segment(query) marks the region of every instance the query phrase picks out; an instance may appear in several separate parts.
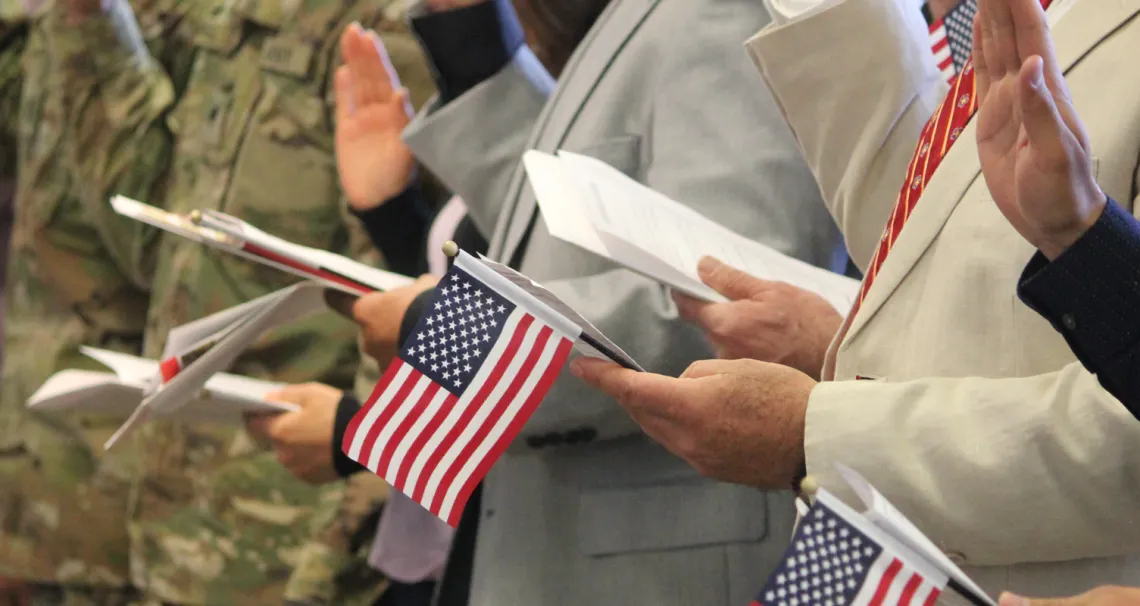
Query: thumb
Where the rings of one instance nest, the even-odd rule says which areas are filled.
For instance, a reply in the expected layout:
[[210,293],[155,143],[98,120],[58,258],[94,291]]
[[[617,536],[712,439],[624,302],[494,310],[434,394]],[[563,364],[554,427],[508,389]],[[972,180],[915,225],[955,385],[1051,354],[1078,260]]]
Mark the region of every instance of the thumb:
[[[282,418],[288,415],[289,413],[279,415],[275,414],[258,414],[246,416],[246,429],[249,434],[257,440],[266,441],[272,441],[271,435],[273,435],[275,428]],[[269,395],[266,399],[271,399]]]
[[1044,75],[1044,62],[1040,56],[1032,56],[1023,64],[1019,77],[1019,102],[1023,123],[1029,142],[1037,156],[1049,160],[1061,160],[1067,157],[1065,142],[1065,124],[1058,110],[1052,93],[1046,83]]
[[698,266],[698,275],[704,283],[729,299],[736,300],[752,298],[764,290],[767,283],[751,275],[730,266],[717,259],[710,257],[703,257]]

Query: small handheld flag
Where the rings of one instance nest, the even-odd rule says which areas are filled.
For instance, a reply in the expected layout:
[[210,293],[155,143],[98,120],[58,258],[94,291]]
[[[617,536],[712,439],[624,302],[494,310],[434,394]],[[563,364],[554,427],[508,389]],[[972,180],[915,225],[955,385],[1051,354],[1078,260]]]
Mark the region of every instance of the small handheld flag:
[[946,81],[951,82],[956,75],[962,71],[972,52],[973,23],[977,10],[977,0],[963,0],[940,19],[930,25],[931,43],[936,62]]
[[455,527],[471,493],[516,436],[552,386],[582,331],[580,327],[469,255],[460,251],[450,271],[440,282],[416,328],[363,407],[350,424],[342,445],[344,452],[449,524]]

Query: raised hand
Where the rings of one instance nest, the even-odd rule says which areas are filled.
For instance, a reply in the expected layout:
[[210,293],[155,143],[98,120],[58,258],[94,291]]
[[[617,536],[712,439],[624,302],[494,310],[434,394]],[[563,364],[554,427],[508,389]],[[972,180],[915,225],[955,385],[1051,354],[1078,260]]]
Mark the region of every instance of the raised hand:
[[345,63],[335,74],[337,115],[336,134],[336,154],[341,184],[350,204],[359,211],[373,208],[404,191],[414,175],[415,160],[411,150],[401,141],[401,133],[411,117],[407,91],[402,89],[379,36],[354,24],[342,34],[341,47]]
[[1094,180],[1088,135],[1078,117],[1052,45],[1046,17],[1038,0],[980,0],[975,25],[973,58],[977,81],[978,111],[977,143],[984,177],[998,207],[1014,228],[1051,260],[1075,243],[1099,217],[1107,199]]

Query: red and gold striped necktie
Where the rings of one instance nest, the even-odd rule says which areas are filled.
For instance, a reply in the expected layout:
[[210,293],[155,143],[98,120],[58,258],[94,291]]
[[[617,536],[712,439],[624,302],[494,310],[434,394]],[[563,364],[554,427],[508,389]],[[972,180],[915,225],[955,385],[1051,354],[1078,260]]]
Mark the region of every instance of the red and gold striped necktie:
[[[949,93],[923,129],[895,207],[889,218],[881,240],[874,253],[852,313],[857,312],[890,251],[935,171],[977,111],[975,72],[971,58],[958,76],[951,81]],[[1047,9],[1052,0],[1042,0],[1042,5]]]

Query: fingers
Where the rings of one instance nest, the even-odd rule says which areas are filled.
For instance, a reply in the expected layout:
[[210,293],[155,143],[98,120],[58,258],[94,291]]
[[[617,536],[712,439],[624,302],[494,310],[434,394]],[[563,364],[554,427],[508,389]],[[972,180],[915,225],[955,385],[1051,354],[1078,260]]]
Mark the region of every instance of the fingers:
[[674,291],[672,297],[678,309],[678,312],[681,318],[691,323],[702,325],[701,319],[703,311],[714,304],[699,300],[688,295]]
[[353,320],[353,307],[358,297],[341,291],[329,288],[324,290],[324,299],[327,306],[338,314],[350,320]]
[[976,96],[976,103],[979,107],[984,104],[992,83],[989,69],[985,59],[985,51],[983,41],[985,40],[986,32],[985,19],[975,18],[973,25],[972,50],[971,61],[975,74]]
[[353,107],[357,108],[376,103],[383,103],[390,100],[392,93],[392,85],[389,79],[389,73],[384,64],[384,53],[382,44],[377,46],[378,37],[375,39],[355,22],[347,28],[342,38],[342,52],[346,64],[350,71]]
[[334,77],[334,82],[336,101],[336,119],[338,124],[344,124],[355,111],[355,107],[352,89],[351,76],[350,69],[345,65],[337,68]]
[[1039,167],[1049,172],[1063,167],[1068,159],[1068,130],[1058,110],[1051,92],[1046,84],[1044,74],[1044,63],[1040,57],[1035,56],[1030,58],[1022,69],[1019,77],[1018,96],[1023,125],[1035,157],[1047,164]]
[[765,290],[768,283],[728,265],[712,257],[703,257],[698,266],[698,275],[705,284],[731,300],[747,299],[756,296]]
[[678,387],[679,380],[656,374],[629,370],[611,362],[585,357],[574,360],[571,366],[572,373],[596,389],[613,397],[632,415],[670,416],[670,412],[676,409],[678,401],[684,397]]
[[254,439],[263,442],[268,441],[272,441],[272,435],[276,432],[275,428],[276,424],[282,415],[261,414],[259,415],[251,415],[246,418],[246,430]]
[[1011,10],[1010,4],[1023,0],[987,0],[985,4],[990,28],[992,29],[992,38],[987,43],[987,48],[992,41],[993,51],[986,59],[988,67],[995,76],[1018,72],[1022,63],[1018,54],[1016,25]]

